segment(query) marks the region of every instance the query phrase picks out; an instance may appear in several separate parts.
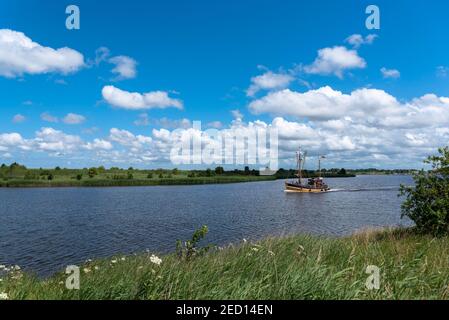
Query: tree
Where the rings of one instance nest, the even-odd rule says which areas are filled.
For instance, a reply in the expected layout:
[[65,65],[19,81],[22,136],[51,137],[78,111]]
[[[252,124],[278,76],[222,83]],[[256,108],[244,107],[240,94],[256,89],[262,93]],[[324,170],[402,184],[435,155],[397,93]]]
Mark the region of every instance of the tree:
[[224,168],[220,166],[215,168],[215,173],[218,175],[222,175],[224,172]]
[[76,178],[78,181],[82,180],[82,174],[77,174]]
[[92,178],[96,175],[97,175],[97,169],[95,168],[90,168],[88,171],[88,175],[91,179]]
[[248,166],[245,166],[244,170],[244,174],[246,175],[250,175],[250,170]]
[[175,167],[172,171],[173,176],[174,175],[178,175],[179,174],[179,170],[176,168]]
[[401,207],[402,211],[402,217],[405,216],[411,219],[415,224],[418,232],[431,234],[435,236],[440,236],[449,233],[449,147],[439,148],[439,155],[433,156],[429,156],[424,162],[430,164],[432,169],[428,171],[421,170],[413,175],[415,186],[407,186],[401,185],[400,190],[400,195],[407,197]]
[[342,168],[338,171],[338,175],[346,175],[347,173],[345,169],[343,168]]

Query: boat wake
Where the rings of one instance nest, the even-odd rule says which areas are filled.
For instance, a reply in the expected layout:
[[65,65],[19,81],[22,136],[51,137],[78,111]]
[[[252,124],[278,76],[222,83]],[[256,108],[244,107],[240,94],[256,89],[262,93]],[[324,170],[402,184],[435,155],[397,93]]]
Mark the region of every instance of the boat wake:
[[390,191],[388,190],[395,191],[399,191],[399,187],[397,186],[392,186],[388,187],[383,187],[363,188],[357,188],[351,189],[339,188],[331,189],[327,192],[354,192],[373,191]]

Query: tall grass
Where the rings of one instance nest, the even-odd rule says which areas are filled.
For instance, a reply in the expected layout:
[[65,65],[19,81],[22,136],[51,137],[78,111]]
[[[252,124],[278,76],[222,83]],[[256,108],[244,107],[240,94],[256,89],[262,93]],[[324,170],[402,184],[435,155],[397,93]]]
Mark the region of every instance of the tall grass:
[[[110,258],[86,263],[81,269],[81,290],[65,290],[66,275],[61,273],[43,281],[28,274],[15,275],[15,279],[9,278],[0,283],[0,292],[6,292],[11,299],[447,299],[449,294],[449,238],[433,238],[417,235],[407,230],[391,231],[366,231],[347,238],[326,238],[302,235],[280,238],[271,238],[255,243],[243,243],[212,252],[188,261],[181,260],[175,255],[162,256],[162,265],[157,265],[151,261],[149,254]],[[380,290],[368,290],[364,284],[368,276],[365,272],[368,265],[377,265],[381,270]]]

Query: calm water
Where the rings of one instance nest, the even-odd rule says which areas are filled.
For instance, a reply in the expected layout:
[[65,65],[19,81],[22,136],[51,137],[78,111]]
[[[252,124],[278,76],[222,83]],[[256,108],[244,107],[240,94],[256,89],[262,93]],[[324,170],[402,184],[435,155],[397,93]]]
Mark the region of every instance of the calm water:
[[300,194],[283,192],[283,180],[276,181],[220,185],[107,188],[8,189],[0,189],[0,264],[16,264],[27,270],[46,276],[63,269],[67,265],[80,263],[89,258],[104,257],[120,253],[132,253],[146,251],[165,252],[174,250],[176,239],[188,239],[194,230],[204,224],[209,226],[208,242],[221,245],[248,239],[256,239],[269,235],[293,233],[307,233],[336,236],[347,235],[362,227],[373,226],[407,225],[409,221],[400,219],[400,204],[402,200],[397,197],[399,183],[412,184],[409,176],[360,176],[356,178],[326,179],[335,191],[323,194]]

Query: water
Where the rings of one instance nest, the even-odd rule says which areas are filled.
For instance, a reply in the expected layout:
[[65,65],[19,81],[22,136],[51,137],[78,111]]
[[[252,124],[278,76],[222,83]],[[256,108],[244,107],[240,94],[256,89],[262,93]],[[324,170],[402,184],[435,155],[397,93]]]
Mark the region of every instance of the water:
[[89,258],[105,257],[121,253],[125,254],[142,252],[148,249],[154,252],[169,252],[174,250],[176,239],[188,239],[194,230],[204,224],[209,226],[208,242],[221,245],[248,239],[258,239],[268,235],[303,233],[334,236],[346,235],[364,227],[408,225],[409,221],[400,219],[400,204],[403,199],[397,197],[399,183],[410,185],[413,180],[407,176],[360,176],[356,178],[327,179],[328,184],[333,188],[333,192],[318,194],[284,193],[282,180],[262,182],[216,185],[104,188],[0,189],[0,264],[18,265],[41,276],[48,276],[70,264],[78,264]]

